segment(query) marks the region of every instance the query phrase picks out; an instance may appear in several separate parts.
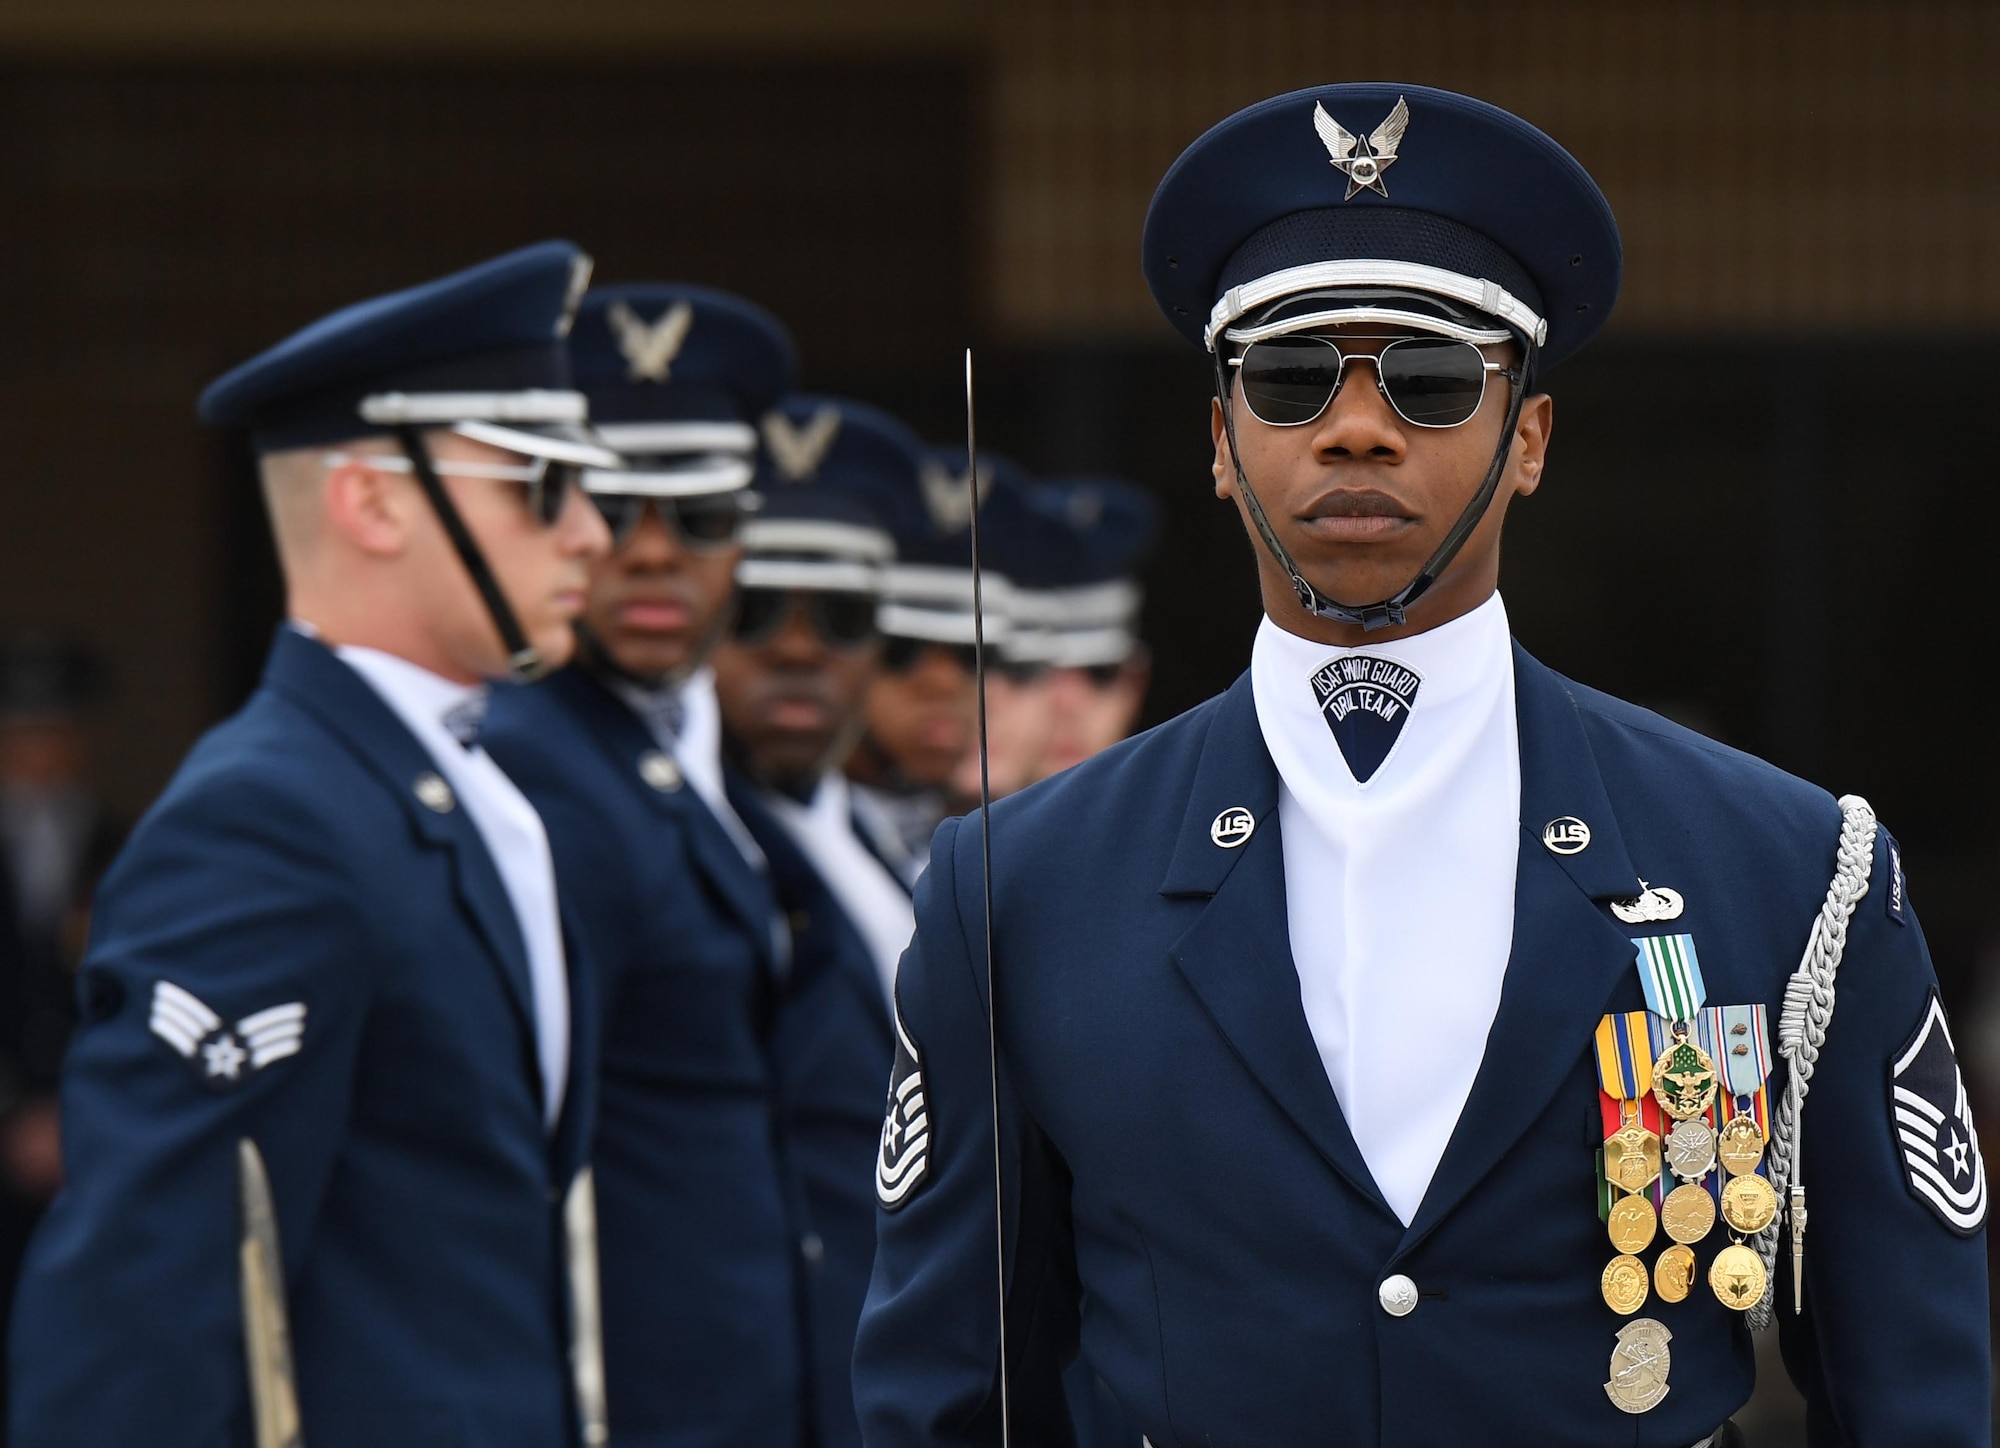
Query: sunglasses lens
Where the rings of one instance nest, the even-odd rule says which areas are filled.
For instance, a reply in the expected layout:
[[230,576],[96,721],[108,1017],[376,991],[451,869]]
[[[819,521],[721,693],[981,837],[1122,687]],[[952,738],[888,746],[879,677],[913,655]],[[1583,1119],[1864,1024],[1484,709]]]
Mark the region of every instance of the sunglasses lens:
[[875,636],[877,605],[873,595],[842,592],[827,592],[819,596],[819,613],[823,635],[830,644],[852,647],[867,641]]
[[924,641],[902,636],[891,636],[885,640],[883,656],[883,667],[891,673],[904,673],[912,668],[927,645]]
[[1123,671],[1122,664],[1100,664],[1087,666],[1085,672],[1092,685],[1099,689],[1107,689],[1117,682]]
[[787,611],[787,595],[781,591],[766,589],[744,589],[739,594],[733,632],[738,641],[753,643],[765,641],[777,632]]
[[579,485],[581,472],[577,466],[552,460],[548,464],[535,491],[538,518],[546,525],[553,526],[562,516],[571,489]]
[[1484,356],[1470,343],[1441,338],[1416,338],[1393,341],[1380,353],[1378,368],[1384,392],[1402,418],[1418,426],[1445,427],[1462,424],[1476,414],[1482,400],[1486,373]]
[[732,494],[709,498],[689,498],[670,502],[661,500],[662,511],[672,511],[679,535],[687,542],[695,545],[718,546],[733,541],[737,535],[742,515],[737,497]]
[[612,535],[614,542],[621,545],[629,539],[642,515],[646,499],[628,494],[593,492],[588,495],[599,511]]
[[1245,402],[1255,417],[1271,426],[1295,426],[1310,422],[1325,410],[1339,383],[1341,358],[1337,347],[1327,338],[1302,335],[1279,337],[1251,344],[1242,354],[1238,371]]

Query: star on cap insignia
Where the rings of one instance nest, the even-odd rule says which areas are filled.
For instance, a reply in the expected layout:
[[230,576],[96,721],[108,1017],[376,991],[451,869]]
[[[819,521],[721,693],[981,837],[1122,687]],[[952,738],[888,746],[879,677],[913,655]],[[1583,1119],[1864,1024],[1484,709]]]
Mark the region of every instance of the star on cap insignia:
[[1384,173],[1398,158],[1398,150],[1410,120],[1406,100],[1400,97],[1387,117],[1369,136],[1361,137],[1347,131],[1317,101],[1314,110],[1314,126],[1329,154],[1333,167],[1348,178],[1348,188],[1343,199],[1351,199],[1362,189],[1372,190],[1386,199],[1389,195],[1382,178]]

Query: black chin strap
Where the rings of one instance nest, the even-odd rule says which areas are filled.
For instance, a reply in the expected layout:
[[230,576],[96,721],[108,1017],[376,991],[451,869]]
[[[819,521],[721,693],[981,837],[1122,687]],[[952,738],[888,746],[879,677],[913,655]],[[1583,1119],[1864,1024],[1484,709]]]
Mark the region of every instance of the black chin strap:
[[1273,528],[1243,469],[1234,421],[1231,390],[1221,349],[1215,352],[1215,382],[1236,479],[1253,524],[1272,558],[1287,574],[1300,605],[1311,614],[1372,631],[1405,623],[1408,608],[1424,595],[1456,557],[1487,511],[1501,481],[1521,414],[1538,349],[1527,342],[1518,381],[1511,383],[1511,399],[1498,447],[1481,486],[1432,555],[1409,583],[1389,598],[1368,605],[1345,605],[1324,596],[1304,577]]
[[529,683],[548,672],[547,663],[527,639],[514,612],[470,532],[443,485],[417,428],[405,425],[395,430],[398,441],[423,491],[482,598],[507,653],[510,671],[516,680]]

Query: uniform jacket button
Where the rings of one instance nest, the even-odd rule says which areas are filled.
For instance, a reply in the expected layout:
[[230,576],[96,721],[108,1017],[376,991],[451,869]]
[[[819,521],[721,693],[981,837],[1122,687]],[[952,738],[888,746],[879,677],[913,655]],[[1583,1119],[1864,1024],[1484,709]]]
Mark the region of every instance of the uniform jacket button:
[[1384,1311],[1395,1317],[1405,1317],[1415,1309],[1419,1296],[1417,1286],[1411,1278],[1402,1274],[1395,1274],[1384,1280],[1378,1288],[1378,1299]]

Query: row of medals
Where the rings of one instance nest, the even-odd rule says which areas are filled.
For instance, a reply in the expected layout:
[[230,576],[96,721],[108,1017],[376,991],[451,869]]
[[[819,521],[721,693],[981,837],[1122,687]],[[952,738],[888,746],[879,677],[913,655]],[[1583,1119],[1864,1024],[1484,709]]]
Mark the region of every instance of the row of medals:
[[[1754,1117],[1738,1112],[1716,1132],[1704,1121],[1720,1086],[1713,1060],[1689,1038],[1685,1024],[1675,1024],[1673,1040],[1653,1068],[1653,1095],[1673,1124],[1664,1143],[1664,1163],[1678,1181],[1657,1211],[1647,1193],[1663,1171],[1663,1142],[1641,1123],[1638,1101],[1622,1102],[1623,1125],[1604,1142],[1604,1169],[1607,1180],[1624,1194],[1610,1209],[1606,1228],[1617,1255],[1605,1268],[1601,1280],[1602,1297],[1615,1312],[1629,1317],[1645,1305],[1650,1287],[1666,1303],[1679,1303],[1693,1292],[1698,1266],[1694,1246],[1710,1234],[1717,1219],[1717,1200],[1703,1183],[1718,1162],[1726,1177],[1720,1194],[1720,1216],[1735,1238],[1717,1254],[1708,1271],[1708,1285],[1725,1307],[1745,1312],[1764,1297],[1767,1273],[1757,1252],[1743,1241],[1774,1221],[1779,1205],[1771,1184],[1757,1172],[1765,1146],[1764,1132]],[[1650,1275],[1639,1256],[1662,1230],[1670,1240]]]

